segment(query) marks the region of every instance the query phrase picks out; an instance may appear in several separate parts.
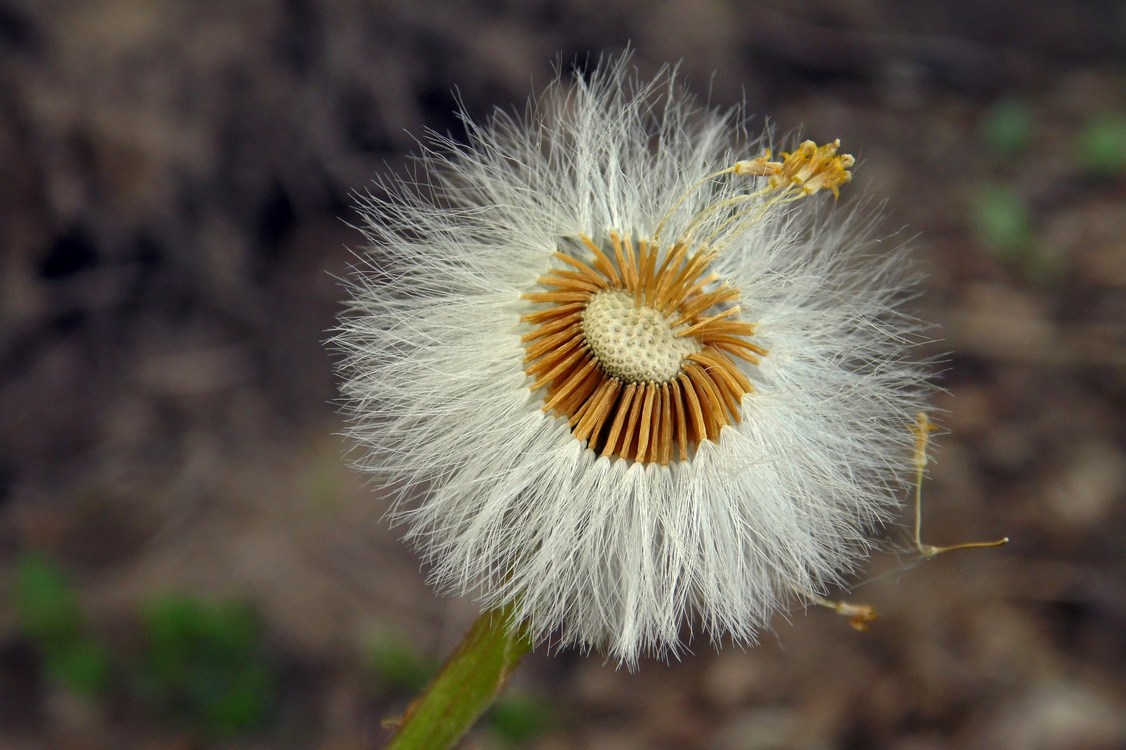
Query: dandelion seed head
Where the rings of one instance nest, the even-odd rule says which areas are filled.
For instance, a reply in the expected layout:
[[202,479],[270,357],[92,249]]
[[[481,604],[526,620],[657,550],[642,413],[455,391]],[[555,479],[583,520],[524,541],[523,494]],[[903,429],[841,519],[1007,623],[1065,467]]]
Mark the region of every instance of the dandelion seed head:
[[675,446],[682,461],[703,440],[718,440],[723,427],[741,420],[741,398],[754,387],[736,362],[757,363],[766,350],[746,339],[756,330],[753,323],[735,320],[740,308],[730,304],[740,294],[708,271],[715,254],[704,249],[689,253],[687,244],[680,241],[667,250],[645,239],[637,242],[610,231],[606,251],[584,234],[579,239],[592,256],[590,265],[572,256],[556,253],[572,270],[557,269],[537,280],[539,286],[549,289],[521,295],[541,308],[522,317],[537,327],[524,336],[526,373],[534,379],[530,390],[544,392],[544,410],[567,418],[575,438],[602,455],[667,465],[673,459]]
[[635,384],[646,383],[663,384],[673,379],[680,373],[686,357],[699,351],[701,346],[694,337],[678,337],[671,320],[658,309],[643,305],[636,305],[627,293],[615,290],[605,290],[593,295],[582,313],[581,333],[589,345],[591,354],[608,376]]
[[802,142],[776,159],[765,141],[733,140],[744,129],[733,114],[699,108],[667,71],[650,83],[636,81],[623,59],[601,66],[589,80],[560,78],[521,116],[498,114],[483,125],[467,120],[467,145],[436,136],[421,154],[415,180],[380,182],[381,195],[360,205],[368,241],[350,285],[351,304],[335,336],[357,466],[376,475],[395,493],[390,515],[430,565],[431,580],[440,591],[475,595],[484,609],[509,605],[536,640],[600,651],[632,668],[642,654],[678,654],[690,630],[748,643],[795,591],[816,594],[852,571],[868,550],[873,529],[889,518],[912,467],[909,425],[926,400],[924,369],[909,357],[920,324],[898,310],[911,285],[901,252],[873,245],[870,219],[820,199],[849,183],[854,160],[833,143]]

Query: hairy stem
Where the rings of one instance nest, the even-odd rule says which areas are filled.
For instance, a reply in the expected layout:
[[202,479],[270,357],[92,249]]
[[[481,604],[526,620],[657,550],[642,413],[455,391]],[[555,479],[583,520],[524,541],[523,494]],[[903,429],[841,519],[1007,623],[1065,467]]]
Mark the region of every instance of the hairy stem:
[[439,750],[452,747],[488,708],[504,688],[510,676],[532,645],[523,626],[513,626],[510,608],[486,611],[479,616],[438,674],[408,708],[397,724],[396,734],[386,746],[387,750]]

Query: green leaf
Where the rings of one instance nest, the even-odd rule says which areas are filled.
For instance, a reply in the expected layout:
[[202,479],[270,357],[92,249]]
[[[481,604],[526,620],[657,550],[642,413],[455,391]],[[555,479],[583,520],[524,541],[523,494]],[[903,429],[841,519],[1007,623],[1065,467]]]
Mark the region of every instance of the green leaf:
[[38,553],[30,553],[21,557],[15,567],[14,602],[21,629],[42,649],[70,642],[80,637],[84,626],[83,619],[76,595],[66,579],[64,572],[55,562]]
[[981,127],[982,139],[991,150],[1001,157],[1012,157],[1026,150],[1032,141],[1034,126],[1033,116],[1028,106],[1022,101],[1015,99],[1006,99],[996,103],[987,111]]
[[104,695],[109,686],[111,671],[111,662],[109,654],[105,648],[89,640],[83,639],[70,642],[65,645],[54,648],[44,654],[46,673],[51,680],[80,695],[90,698],[95,698]]
[[987,185],[976,190],[972,198],[971,221],[979,240],[1011,259],[1018,259],[1032,246],[1034,237],[1030,212],[1021,196],[1010,188],[999,185]]
[[95,698],[105,693],[109,686],[111,674],[111,659],[107,650],[92,640],[86,633],[85,620],[76,594],[59,564],[39,553],[27,553],[17,561],[14,578],[14,605],[20,628],[31,641],[37,651],[47,678],[52,682],[86,698]]
[[497,701],[488,714],[488,724],[505,742],[517,746],[523,745],[541,735],[554,723],[554,716],[548,704],[530,695],[506,695]]
[[385,636],[372,643],[368,651],[368,664],[378,681],[388,688],[407,691],[419,691],[424,687],[436,671],[435,666],[426,662],[408,645],[400,638],[393,636]]
[[1104,177],[1113,177],[1126,172],[1126,117],[1119,115],[1108,115],[1091,119],[1085,126],[1079,138],[1077,146],[1078,152],[1077,157],[1082,169],[1089,174]]
[[208,604],[192,596],[174,595],[153,602],[146,611],[147,646],[142,686],[147,698],[164,712],[218,735],[230,735],[262,725],[273,707],[277,680],[267,657],[264,634],[257,616],[249,607],[236,603]]

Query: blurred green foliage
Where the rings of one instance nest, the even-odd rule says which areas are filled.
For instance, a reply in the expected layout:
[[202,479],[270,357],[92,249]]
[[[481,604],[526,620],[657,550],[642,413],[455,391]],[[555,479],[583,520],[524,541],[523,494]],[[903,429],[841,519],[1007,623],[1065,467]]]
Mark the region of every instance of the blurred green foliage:
[[367,657],[367,664],[373,675],[380,685],[391,690],[413,693],[420,691],[436,673],[437,665],[419,655],[404,639],[392,634],[387,634],[375,639],[368,648]]
[[[977,240],[1022,274],[1026,280],[1040,284],[1055,284],[1066,270],[1068,258],[1058,247],[1047,246],[1042,238],[1038,238],[1033,214],[1026,201],[1018,191],[999,182],[988,182],[972,191],[969,206],[969,222]],[[1037,135],[1037,123],[1033,110],[1021,99],[1009,96],[994,103],[982,117],[980,134],[984,150],[1000,160],[993,163],[993,171],[1011,172],[1013,167],[1037,168],[1028,153]],[[1104,179],[1126,176],[1126,116],[1119,113],[1090,116],[1073,136],[1074,150],[1071,175],[1080,172],[1089,177]]]
[[78,637],[83,627],[81,613],[76,596],[60,567],[43,555],[36,553],[27,553],[18,560],[15,567],[14,595],[16,610],[22,630],[36,643],[54,643],[73,639]]
[[[1014,189],[998,183],[987,183],[974,189],[970,196],[969,221],[977,240],[998,254],[1010,260],[1018,259],[1033,246],[1034,234],[1030,213],[1022,197]],[[1005,160],[1013,160],[1028,149],[1033,139],[1035,125],[1032,112],[1024,101],[1015,97],[1007,97],[994,102],[984,113],[980,126],[980,137],[986,149],[995,156]]]
[[501,696],[490,710],[486,718],[486,723],[504,743],[514,746],[520,746],[542,735],[551,728],[555,721],[555,716],[550,705],[541,699],[524,693],[512,692]]
[[986,111],[981,127],[981,137],[988,148],[997,155],[1006,158],[1011,158],[1027,150],[1032,142],[1035,128],[1033,115],[1027,104],[1018,99],[1004,99],[994,104]]
[[987,184],[974,191],[971,197],[971,222],[975,233],[979,240],[1006,258],[1018,259],[1032,247],[1034,236],[1030,212],[1024,200],[1015,190],[1001,184]]
[[1126,115],[1101,115],[1091,119],[1085,124],[1077,142],[1077,159],[1081,168],[1085,173],[1099,177],[1114,177],[1126,173]]
[[110,684],[111,664],[108,652],[90,637],[76,594],[59,565],[42,554],[28,552],[18,560],[15,567],[13,593],[15,611],[21,631],[32,643],[42,662],[45,673],[50,681],[87,698],[96,698],[105,693]]
[[144,614],[146,644],[140,685],[143,697],[162,713],[215,735],[226,736],[262,726],[272,712],[276,700],[277,680],[268,658],[263,627],[259,619],[248,606],[236,603],[208,603],[187,594],[161,597],[149,605]]
[[1001,258],[1021,273],[1026,280],[1039,284],[1054,284],[1065,270],[1065,256],[1037,241],[1031,211],[1022,196],[1011,188],[998,184],[987,184],[974,191],[971,198],[970,219],[977,239]]

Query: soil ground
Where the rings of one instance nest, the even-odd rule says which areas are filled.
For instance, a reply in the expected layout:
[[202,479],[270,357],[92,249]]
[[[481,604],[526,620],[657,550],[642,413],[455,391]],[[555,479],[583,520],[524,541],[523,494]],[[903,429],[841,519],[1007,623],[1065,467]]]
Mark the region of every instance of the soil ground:
[[[378,748],[386,737],[379,720],[401,711],[410,695],[370,664],[372,644],[398,642],[403,654],[446,654],[474,616],[472,602],[434,596],[417,561],[382,520],[383,501],[342,463],[331,356],[320,346],[339,311],[353,231],[352,195],[403,165],[425,128],[459,135],[456,98],[478,119],[496,107],[517,108],[552,76],[552,66],[632,49],[643,76],[678,60],[685,81],[721,107],[736,104],[822,142],[838,136],[862,161],[848,193],[886,199],[886,233],[911,240],[925,281],[918,315],[939,325],[941,339],[923,354],[945,354],[935,412],[945,429],[927,487],[927,535],[936,543],[1010,535],[1007,549],[953,554],[917,566],[893,554],[877,555],[853,597],[876,605],[882,618],[862,635],[826,611],[792,612],[750,650],[695,643],[695,653],[672,665],[646,661],[637,675],[577,654],[532,654],[511,688],[543,708],[549,720],[523,736],[495,720],[475,731],[466,747],[764,750],[768,748],[1004,748],[1062,750],[1126,748],[1126,145],[1126,3],[1108,2],[817,0],[740,3],[715,0],[395,3],[384,0],[203,2],[104,0],[85,2],[0,2],[0,602],[0,746],[8,748]],[[89,700],[58,684],[10,604],[15,567],[29,549],[49,554],[75,583],[90,634],[126,665],[145,649],[139,614],[155,596],[188,591],[208,600],[247,599],[259,611],[277,693],[264,727],[222,740],[152,711],[133,694],[125,665],[107,694]],[[886,544],[903,546],[908,516]]]

